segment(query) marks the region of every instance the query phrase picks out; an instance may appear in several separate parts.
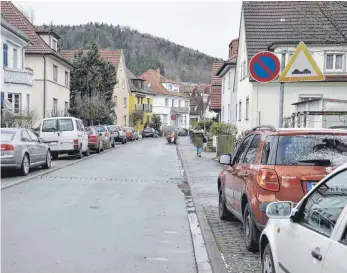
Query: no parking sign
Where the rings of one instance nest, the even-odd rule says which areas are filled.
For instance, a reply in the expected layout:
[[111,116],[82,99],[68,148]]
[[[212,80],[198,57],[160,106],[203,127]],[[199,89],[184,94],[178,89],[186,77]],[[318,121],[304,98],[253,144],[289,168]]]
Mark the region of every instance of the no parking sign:
[[263,82],[264,83],[272,81],[277,77],[280,71],[280,64],[279,60],[275,54],[271,52],[263,51],[265,52],[259,52],[258,54],[254,55],[250,62],[250,74],[253,78],[255,80],[259,82]]

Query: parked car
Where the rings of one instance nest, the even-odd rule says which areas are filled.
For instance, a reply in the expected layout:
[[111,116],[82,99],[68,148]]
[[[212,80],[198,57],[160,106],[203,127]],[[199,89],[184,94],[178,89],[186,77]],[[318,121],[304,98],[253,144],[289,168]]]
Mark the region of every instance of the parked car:
[[115,143],[116,142],[121,142],[122,144],[126,144],[127,142],[126,133],[123,128],[122,126],[118,125],[109,125],[108,128],[111,134],[113,135]]
[[260,254],[263,272],[302,272],[341,273],[347,272],[347,264],[346,260],[347,254],[347,164],[346,163],[327,176],[320,182],[294,207],[294,203],[287,201],[270,203],[266,209],[267,216],[270,218],[266,226],[261,235],[260,242]]
[[233,216],[241,220],[244,226],[244,239],[247,248],[252,251],[257,251],[260,233],[264,228],[268,218],[260,209],[271,202],[282,200],[289,200],[296,203],[323,178],[336,167],[347,161],[347,131],[328,129],[276,129],[271,126],[260,126],[250,131],[235,149],[233,155],[225,154],[221,156],[220,163],[227,165],[218,178],[219,206],[219,215],[222,220]]
[[125,133],[126,133],[126,137],[128,141],[134,141],[135,139],[133,131],[134,131],[133,128],[129,127],[124,127]]
[[105,125],[97,125],[99,126],[94,126],[94,127],[97,131],[101,135],[103,139],[103,143],[109,143],[111,147],[115,147],[115,141],[114,134],[111,134],[109,131],[108,127]]
[[22,175],[28,175],[30,168],[38,166],[42,166],[48,170],[51,166],[51,157],[50,148],[39,139],[32,131],[27,129],[9,128],[3,128],[0,130],[1,148],[1,169],[18,169]]
[[43,140],[50,148],[53,159],[57,159],[60,154],[76,155],[77,158],[81,158],[85,155],[89,155],[88,140],[88,135],[81,120],[73,117],[55,117],[53,118],[45,118],[42,122],[40,128],[40,136]]
[[158,135],[155,129],[153,128],[145,128],[142,133],[142,138],[149,138],[147,137],[157,138],[158,136]]
[[186,130],[182,128],[180,128],[178,132],[178,136],[187,136],[187,130]]
[[88,140],[88,145],[90,150],[93,150],[99,153],[104,150],[104,144],[103,140],[102,133],[99,133],[95,127],[89,127],[87,128]]

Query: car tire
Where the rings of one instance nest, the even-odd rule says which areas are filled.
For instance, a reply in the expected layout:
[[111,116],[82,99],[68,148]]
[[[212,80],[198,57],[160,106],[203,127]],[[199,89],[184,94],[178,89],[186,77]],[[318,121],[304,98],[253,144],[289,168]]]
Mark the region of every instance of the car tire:
[[57,160],[59,158],[59,154],[54,152],[55,153],[51,153],[51,155],[53,159],[53,160]]
[[115,140],[113,138],[112,145],[111,145],[113,149],[115,146]]
[[225,204],[225,199],[223,193],[222,187],[220,187],[219,190],[219,216],[221,220],[230,220],[232,219],[232,215],[231,214],[228,210]]
[[264,252],[262,258],[261,264],[262,268],[262,273],[276,273],[275,267],[274,264],[272,252],[270,246],[270,244],[267,244],[264,250]]
[[90,154],[90,150],[88,146],[86,153],[85,151],[84,155],[87,156],[91,155]]
[[82,148],[83,147],[80,147],[76,154],[76,158],[79,159],[81,159],[83,157]]
[[30,166],[30,160],[28,154],[26,154],[23,156],[22,163],[20,169],[20,171],[21,175],[26,176],[29,174]]
[[243,217],[243,225],[244,239],[246,247],[249,251],[253,252],[257,252],[259,248],[258,245],[259,232],[255,225],[253,217],[249,203],[247,203],[244,210]]
[[46,161],[44,165],[43,166],[44,169],[48,169],[51,168],[51,154],[49,150],[48,149],[46,156]]

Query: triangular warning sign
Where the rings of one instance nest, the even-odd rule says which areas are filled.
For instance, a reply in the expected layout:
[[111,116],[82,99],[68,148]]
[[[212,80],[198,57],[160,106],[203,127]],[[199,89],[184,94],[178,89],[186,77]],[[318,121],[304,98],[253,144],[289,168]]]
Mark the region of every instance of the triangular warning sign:
[[308,81],[324,81],[325,77],[317,65],[315,61],[304,43],[305,42],[300,42],[295,52],[289,61],[284,70],[281,74],[279,78],[279,82],[287,82]]

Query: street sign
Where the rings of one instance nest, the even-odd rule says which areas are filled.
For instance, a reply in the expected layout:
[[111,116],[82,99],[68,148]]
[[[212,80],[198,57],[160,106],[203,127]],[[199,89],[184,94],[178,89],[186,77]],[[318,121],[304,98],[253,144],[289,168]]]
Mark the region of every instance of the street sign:
[[288,82],[309,81],[325,81],[325,76],[321,71],[304,43],[305,42],[300,42],[295,52],[289,61],[279,78],[279,82]]
[[176,114],[172,114],[171,116],[171,120],[176,120]]
[[265,52],[260,52],[253,56],[253,57],[250,62],[250,74],[253,78],[255,80],[259,82],[263,82],[264,83],[273,81],[278,75],[280,71],[280,64],[279,60],[275,54],[271,52],[263,51]]

